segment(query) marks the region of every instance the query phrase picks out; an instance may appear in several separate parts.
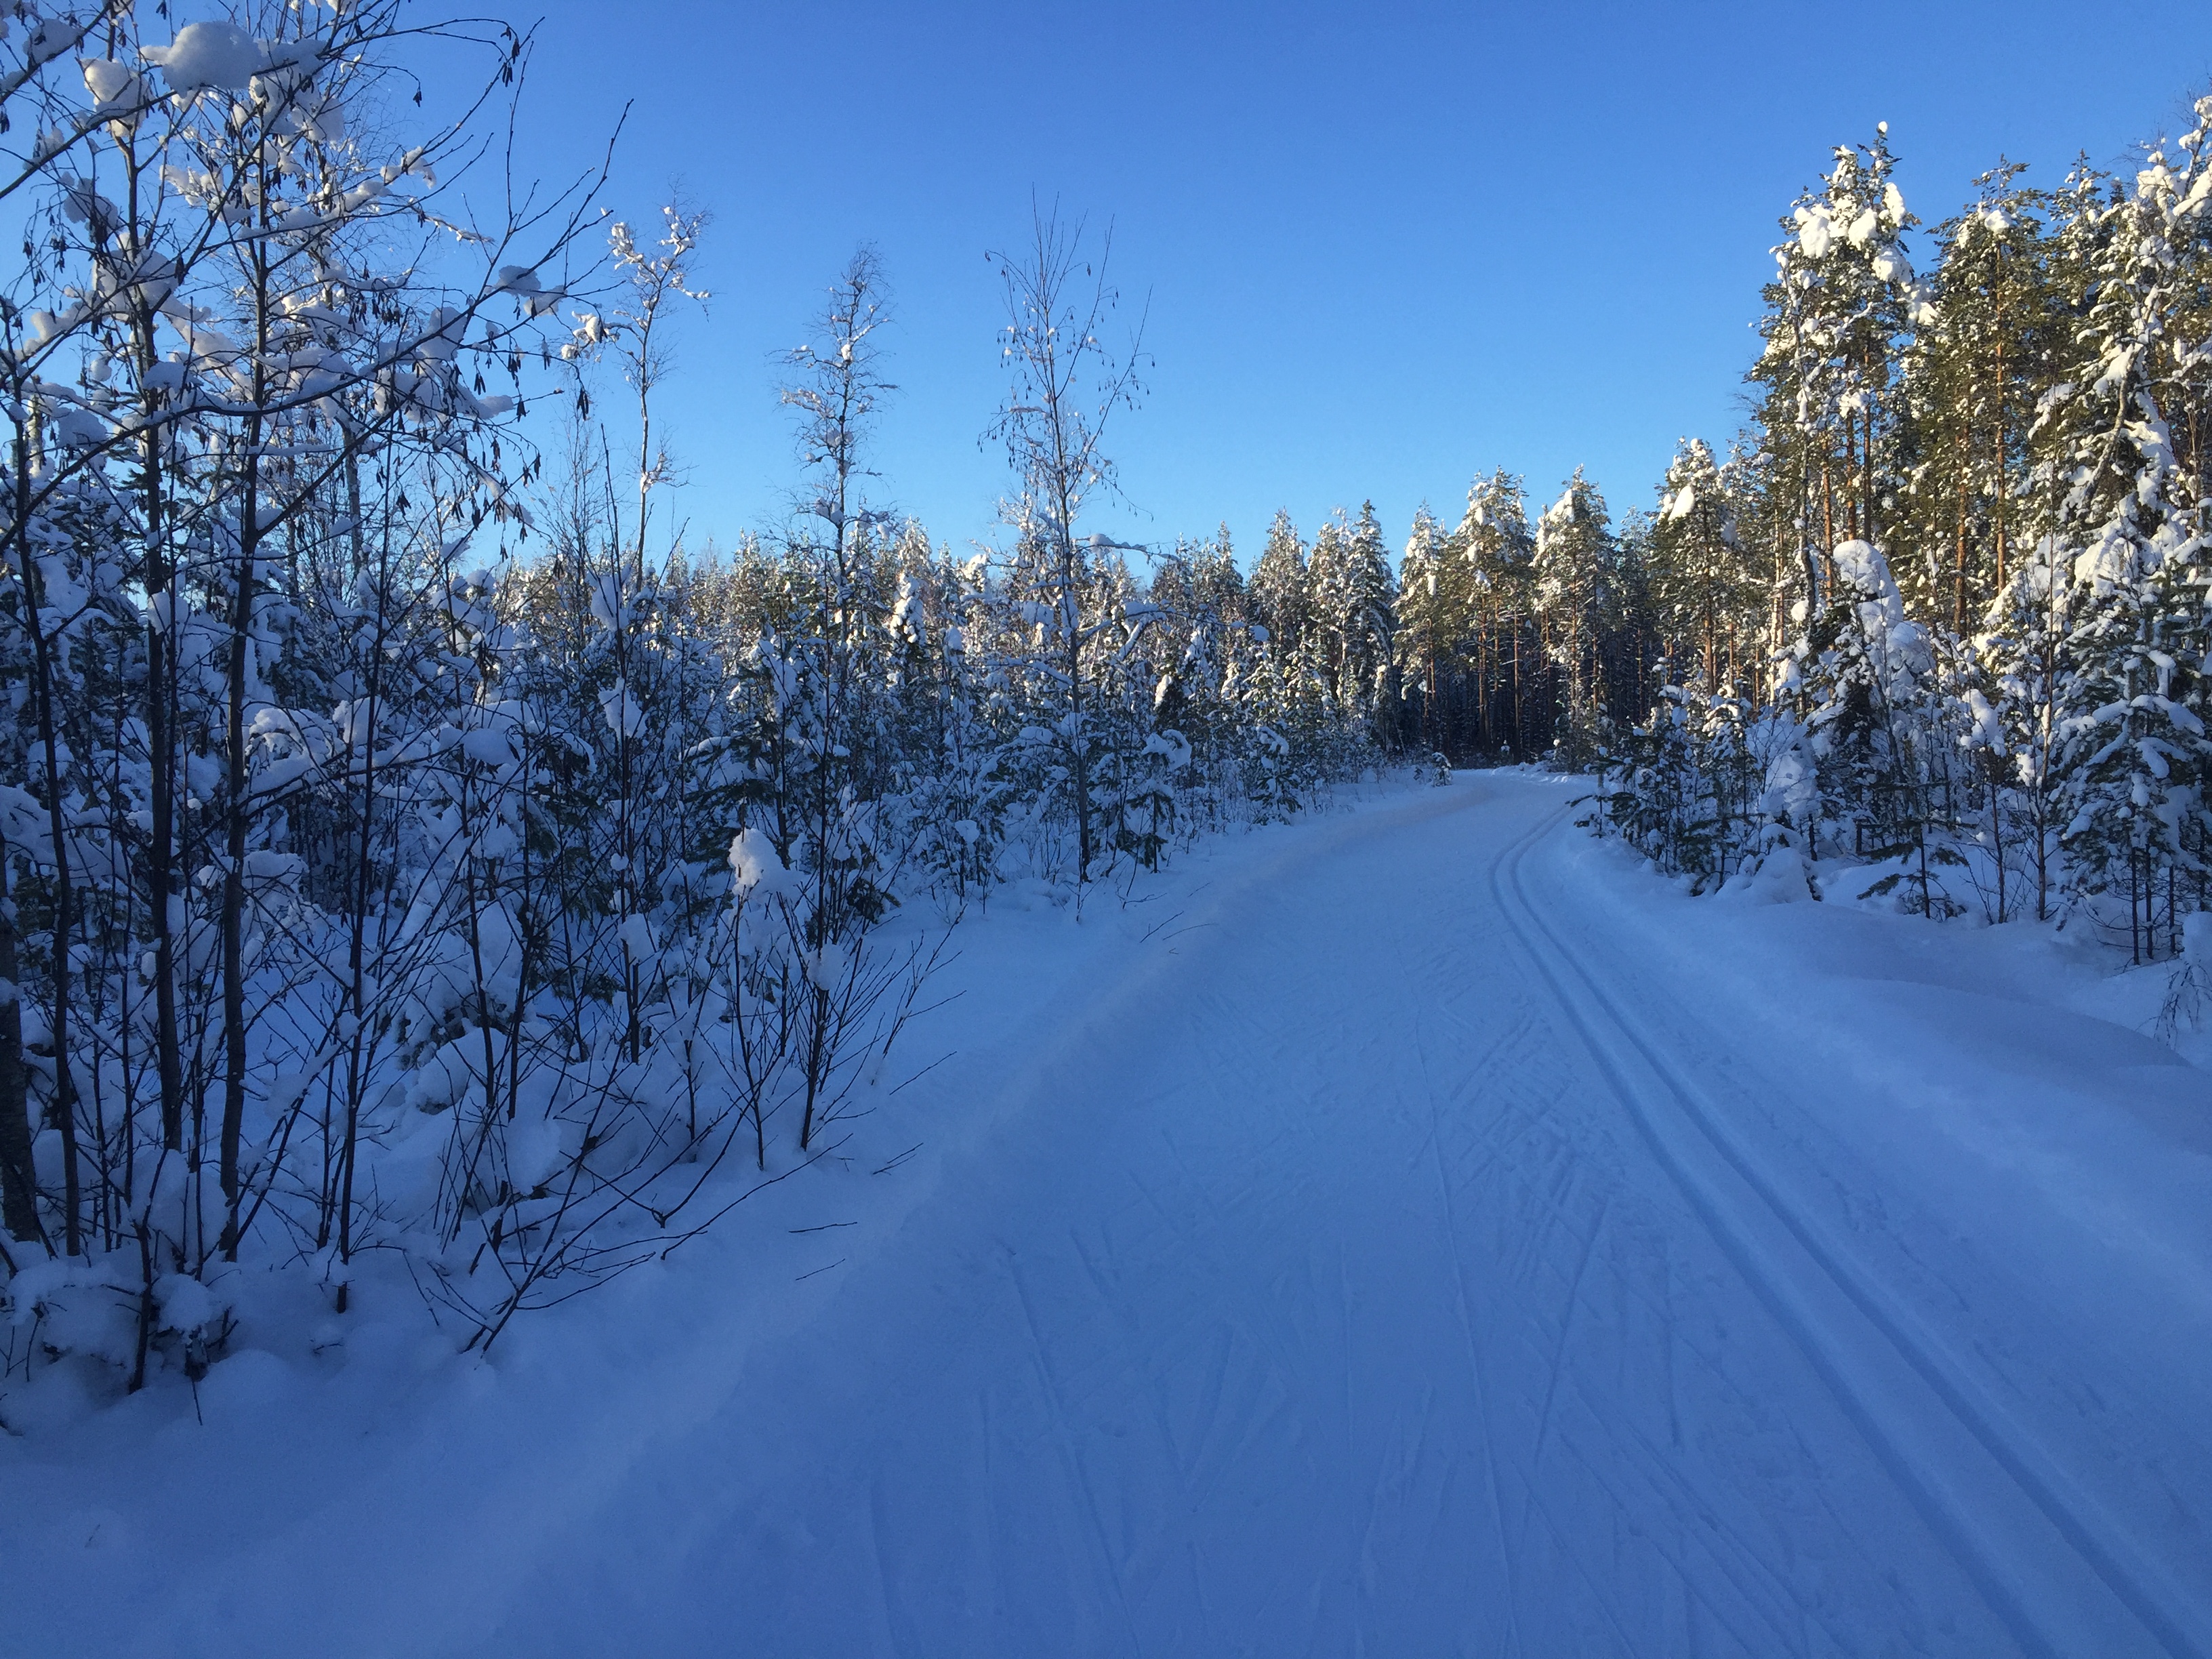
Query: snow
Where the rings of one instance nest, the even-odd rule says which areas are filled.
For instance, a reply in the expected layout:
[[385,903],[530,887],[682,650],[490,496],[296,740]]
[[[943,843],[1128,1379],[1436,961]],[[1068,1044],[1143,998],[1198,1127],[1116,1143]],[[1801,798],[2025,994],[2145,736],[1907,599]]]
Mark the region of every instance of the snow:
[[200,1329],[214,1321],[221,1310],[217,1299],[200,1281],[183,1273],[170,1273],[155,1281],[154,1292],[161,1310],[161,1325],[166,1328],[185,1331]]
[[172,46],[141,48],[144,59],[161,69],[169,88],[182,94],[210,88],[243,90],[268,60],[264,46],[227,19],[191,22],[178,32]]
[[1800,209],[1799,241],[1806,258],[1816,261],[1825,258],[1832,244],[1834,228],[1826,210],[1815,208],[1808,210]]
[[94,100],[96,113],[102,115],[129,115],[143,101],[144,93],[138,76],[126,66],[109,59],[85,59],[81,66],[85,84]]
[[739,831],[733,839],[726,859],[732,871],[733,896],[741,901],[756,894],[765,899],[782,890],[788,874],[769,837],[757,829],[750,827]]
[[627,957],[632,963],[647,963],[658,958],[658,948],[653,938],[649,920],[642,915],[632,915],[623,921],[618,931]]
[[[0,1567],[10,1585],[10,1639],[40,1654],[2191,1654],[2212,1650],[2212,1429],[2202,1413],[2201,1361],[2212,1330],[2212,1079],[2139,1030],[2166,970],[2116,975],[2090,948],[2045,928],[1939,927],[1811,891],[1797,862],[1696,900],[1573,827],[1570,781],[1483,773],[1222,843],[1076,915],[1042,888],[995,896],[909,1036],[914,1076],[834,1158],[757,1195],[708,1237],[563,1310],[517,1323],[490,1364],[459,1358],[372,1260],[310,1352],[234,1352],[201,1380],[93,1411],[67,1365],[49,1370],[32,1433],[0,1442]],[[763,881],[774,854],[745,846],[732,865]]]
[[625,681],[617,679],[613,684],[601,691],[599,698],[603,714],[611,729],[625,737],[636,738],[644,733],[646,715],[641,704]]

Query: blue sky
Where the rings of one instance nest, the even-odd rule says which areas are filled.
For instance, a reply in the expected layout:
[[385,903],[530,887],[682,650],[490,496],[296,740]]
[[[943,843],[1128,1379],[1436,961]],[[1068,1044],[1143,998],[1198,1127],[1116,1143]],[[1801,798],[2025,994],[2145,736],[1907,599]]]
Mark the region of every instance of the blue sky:
[[873,446],[879,494],[957,546],[991,535],[1005,459],[979,439],[1006,387],[994,337],[1003,303],[983,254],[1023,236],[1033,191],[1113,231],[1126,318],[1149,306],[1147,395],[1112,434],[1130,507],[1102,508],[1093,527],[1147,543],[1230,526],[1247,561],[1279,505],[1309,531],[1329,508],[1372,498],[1395,542],[1422,499],[1455,519],[1470,476],[1502,465],[1545,497],[1580,463],[1620,510],[1644,501],[1679,436],[1735,431],[1775,222],[1838,143],[1868,137],[1887,118],[1909,206],[1933,223],[1964,201],[1974,174],[2008,155],[2053,183],[2077,149],[2117,167],[2144,136],[2180,127],[2190,94],[2212,86],[2212,7],[2105,5],[1610,6],[1072,4],[561,4],[547,9],[524,103],[525,155],[551,172],[586,164],[633,99],[608,203],[633,221],[651,220],[672,185],[715,216],[696,274],[714,292],[706,315],[684,319],[676,373],[658,410],[689,480],[676,504],[696,542],[777,523],[795,468],[770,356],[792,343],[855,243],[878,246],[897,296],[890,373],[900,385]]

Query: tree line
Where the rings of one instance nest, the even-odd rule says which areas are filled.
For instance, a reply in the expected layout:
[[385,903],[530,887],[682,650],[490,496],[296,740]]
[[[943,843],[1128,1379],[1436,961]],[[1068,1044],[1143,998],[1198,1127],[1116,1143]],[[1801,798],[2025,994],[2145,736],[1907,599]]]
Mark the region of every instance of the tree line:
[[1716,882],[1776,855],[1861,861],[1872,885],[1923,914],[2072,919],[2147,960],[2179,952],[2185,918],[2207,902],[2206,602],[2212,541],[2205,487],[2212,408],[2212,98],[2180,137],[2148,146],[2132,174],[2113,178],[2079,161],[2057,189],[2032,187],[2010,161],[1980,177],[1972,203],[1933,228],[1926,271],[1915,273],[1902,245],[1911,228],[1886,142],[1838,152],[1827,178],[1792,207],[1765,294],[1754,425],[1725,465],[1686,445],[1645,532],[1666,685],[1647,714],[1601,746],[1611,775],[1604,816],[1668,866]]
[[[1856,883],[1926,915],[2069,919],[2148,960],[2179,952],[2186,916],[2207,905],[2207,595],[2212,592],[2212,512],[2205,500],[2212,396],[2212,103],[2203,100],[2186,133],[2146,147],[2139,167],[2115,177],[2078,160],[2056,188],[2033,186],[2012,161],[1977,179],[1970,203],[1930,228],[1907,210],[1887,136],[1835,151],[1830,171],[1783,216],[1749,382],[1752,419],[1724,452],[1684,440],[1649,507],[1612,524],[1601,496],[1580,474],[1534,520],[1516,479],[1480,478],[1455,529],[1420,514],[1405,554],[1395,609],[1396,743],[1425,743],[1463,761],[1507,756],[1599,775],[1594,826],[1619,833],[1702,890],[1757,872],[1812,884],[1863,866]],[[1906,244],[1917,231],[1927,251],[1917,270]]]

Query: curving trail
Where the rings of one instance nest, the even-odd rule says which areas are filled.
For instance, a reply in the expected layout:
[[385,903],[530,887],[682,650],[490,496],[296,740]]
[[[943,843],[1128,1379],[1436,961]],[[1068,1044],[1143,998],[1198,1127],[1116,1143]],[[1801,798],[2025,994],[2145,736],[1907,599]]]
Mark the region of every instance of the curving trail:
[[[2203,1419],[2203,1273],[2114,1207],[2059,1202],[2047,1168],[1941,1131],[1935,1085],[1886,1098],[1815,1054],[1839,1021],[1878,1051],[1891,1015],[1790,1008],[1798,990],[1753,998],[1700,972],[1714,948],[1637,932],[1554,781],[1490,775],[1252,843],[1148,941],[1088,956],[1086,976],[961,1016],[969,1050],[931,1084],[975,1127],[902,1224],[811,1285],[801,1317],[735,1342],[752,1313],[695,1304],[699,1330],[617,1371],[557,1425],[496,1433],[500,1398],[401,1449],[375,1476],[338,1469],[319,1515],[242,1558],[181,1565],[194,1587],[145,1602],[143,1651],[240,1651],[241,1606],[317,1653],[573,1656],[2212,1656],[2212,1434]],[[1987,997],[1985,1013],[2031,1025],[2024,1076],[2058,1075],[2035,1041],[2137,1072],[2192,1110],[2209,1103],[2201,1077],[2108,1026],[2098,1048]],[[1942,1089],[2006,1102],[1977,1058]],[[1915,1006],[1980,1008],[1963,993],[1911,986]]]
[[2111,1455],[1971,1339],[1970,1325],[2047,1321],[1987,1249],[1952,1254],[1873,1168],[1796,1168],[1809,1146],[1776,1106],[1788,1057],[1747,1054],[1642,975],[1564,866],[1561,792],[1497,778],[1352,818],[1214,896],[1208,922],[1117,984],[1094,988],[1011,1085],[1024,1105],[880,1253],[857,1265],[819,1322],[756,1359],[706,1420],[653,1449],[564,1528],[493,1616],[488,1650],[542,1653],[1405,1655],[2206,1654],[2206,1567],[2102,1476]]

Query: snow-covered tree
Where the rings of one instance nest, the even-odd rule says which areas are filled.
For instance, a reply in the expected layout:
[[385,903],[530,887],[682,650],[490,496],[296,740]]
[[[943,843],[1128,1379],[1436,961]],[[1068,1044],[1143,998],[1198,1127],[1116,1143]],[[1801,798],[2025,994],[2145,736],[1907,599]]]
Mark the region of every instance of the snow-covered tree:
[[1763,386],[1761,413],[1774,488],[1795,526],[1808,608],[1820,608],[1820,559],[1840,540],[1881,541],[1896,489],[1901,410],[1895,384],[1898,356],[1914,316],[1925,302],[1900,241],[1913,223],[1897,184],[1884,123],[1872,147],[1839,147],[1820,189],[1803,195],[1784,222],[1784,240],[1776,247],[1777,276],[1765,290],[1768,311],[1759,325],[1765,347],[1750,377]]
[[1078,884],[1089,881],[1098,845],[1091,782],[1097,766],[1090,659],[1113,624],[1114,573],[1099,559],[1107,540],[1079,541],[1075,523],[1094,494],[1115,488],[1115,470],[1102,442],[1111,416],[1136,398],[1140,343],[1113,355],[1099,337],[1117,297],[1105,281],[1111,236],[1094,267],[1082,255],[1083,228],[1039,210],[1029,246],[1018,255],[995,255],[1008,307],[1005,355],[1014,380],[992,432],[1005,441],[1018,488],[1006,509],[1025,550],[1039,647],[1058,679],[1063,707],[1051,726],[1036,728],[1055,751],[1072,799]]
[[1578,468],[1559,498],[1540,518],[1531,568],[1535,605],[1548,657],[1558,675],[1558,714],[1553,738],[1553,753],[1561,766],[1576,769],[1597,756],[1601,736],[1600,642],[1602,635],[1620,617],[1620,555],[1603,497]]
[[1911,550],[1896,562],[1915,605],[1961,635],[1986,604],[2006,589],[2020,549],[2032,547],[2039,535],[2027,486],[2037,390],[2050,384],[2071,323],[2053,301],[2043,196],[2018,182],[2022,167],[2008,163],[1977,179],[1978,200],[1937,229],[1938,256],[1902,373],[1909,418],[1907,473],[1896,519],[1897,541]]
[[1285,511],[1277,511],[1255,568],[1249,589],[1252,619],[1266,631],[1269,647],[1279,663],[1293,659],[1303,647],[1310,623],[1310,599],[1305,544]]
[[1722,468],[1704,441],[1687,438],[1681,442],[1662,483],[1660,504],[1644,542],[1652,620],[1683,683],[1712,696],[1735,687],[1754,639],[1766,597],[1764,573],[1755,568],[1738,532],[1736,507]]
[[2087,249],[2087,303],[2070,380],[2047,393],[2044,412],[2060,453],[2045,474],[2056,492],[2058,543],[2072,558],[2073,586],[2052,762],[2066,820],[2063,834],[2075,895],[2126,894],[2131,946],[2140,955],[2179,949],[2179,914],[2197,905],[2204,867],[2204,786],[2212,754],[2203,727],[2209,707],[2200,671],[2209,645],[2204,603],[2211,579],[2202,437],[2212,374],[2203,329],[2212,313],[2204,292],[2212,277],[2212,98],[2197,104],[2197,127],[2168,149],[2154,148],[2129,191],[2075,233]]

